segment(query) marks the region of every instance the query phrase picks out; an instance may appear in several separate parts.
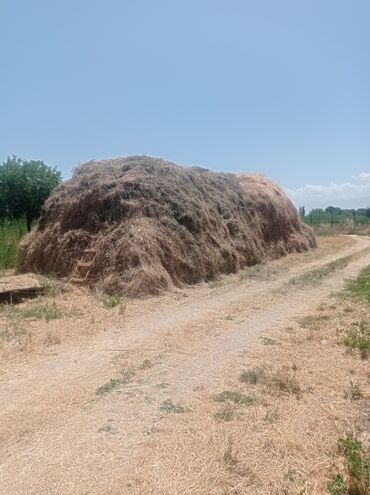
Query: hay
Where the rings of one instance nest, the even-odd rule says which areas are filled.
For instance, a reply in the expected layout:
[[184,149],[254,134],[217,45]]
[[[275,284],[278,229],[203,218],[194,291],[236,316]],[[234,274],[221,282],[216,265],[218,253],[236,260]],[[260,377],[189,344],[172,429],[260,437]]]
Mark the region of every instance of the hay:
[[131,296],[158,292],[176,286],[211,280],[221,274],[235,272],[245,266],[259,263],[267,257],[279,257],[288,253],[304,251],[315,245],[314,237],[301,224],[297,211],[281,189],[261,176],[215,173],[204,169],[183,167],[162,160],[139,156],[96,162],[90,162],[77,168],[72,178],[56,188],[43,209],[38,227],[26,237],[20,246],[18,254],[18,268],[20,272],[33,271],[64,277],[69,276],[86,248],[95,249],[97,253],[90,274],[89,283],[109,293],[118,293]]

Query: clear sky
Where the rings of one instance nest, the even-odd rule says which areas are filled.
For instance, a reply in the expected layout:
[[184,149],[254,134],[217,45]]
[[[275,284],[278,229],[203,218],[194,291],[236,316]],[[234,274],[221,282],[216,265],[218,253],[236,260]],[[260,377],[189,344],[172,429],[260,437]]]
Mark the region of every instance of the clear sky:
[[370,110],[370,0],[78,0],[0,0],[0,161],[13,153],[25,159],[41,159],[60,168],[66,178],[77,163],[89,160],[134,154],[149,154],[185,164],[195,164],[216,170],[263,172],[285,187],[298,204],[341,203],[370,203]]

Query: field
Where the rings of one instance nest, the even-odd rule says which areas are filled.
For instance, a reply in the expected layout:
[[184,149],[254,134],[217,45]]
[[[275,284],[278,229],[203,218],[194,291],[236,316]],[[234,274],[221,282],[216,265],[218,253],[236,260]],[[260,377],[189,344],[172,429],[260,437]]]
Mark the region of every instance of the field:
[[366,237],[320,237],[318,249],[248,268],[238,273],[159,295],[131,299],[91,292],[48,279],[42,279],[46,294],[18,305],[2,305],[0,315],[0,376],[2,391],[0,398],[0,492],[9,495],[49,494],[138,495],[264,495],[369,494],[369,465],[366,450],[369,446],[370,403],[369,348],[369,291],[370,239]]

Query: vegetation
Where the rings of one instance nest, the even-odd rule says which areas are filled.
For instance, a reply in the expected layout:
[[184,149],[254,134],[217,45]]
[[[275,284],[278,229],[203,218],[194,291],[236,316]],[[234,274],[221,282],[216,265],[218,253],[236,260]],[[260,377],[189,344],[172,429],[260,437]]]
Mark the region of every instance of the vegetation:
[[350,351],[354,351],[358,350],[362,359],[366,359],[369,357],[370,349],[370,327],[368,323],[364,321],[359,322],[355,322],[351,327],[346,333],[343,339],[343,343]]
[[339,449],[344,458],[345,468],[345,472],[337,474],[334,480],[327,485],[327,490],[330,495],[368,495],[370,492],[370,459],[369,452],[366,451],[361,442],[352,435],[347,435],[347,437],[339,439],[338,444]]
[[171,399],[167,399],[161,403],[160,410],[167,413],[183,413],[184,411],[184,407],[179,404],[174,404]]
[[61,181],[61,173],[54,167],[47,166],[43,161],[25,161],[13,156],[12,158],[8,157],[7,161],[0,165],[0,217],[13,219],[26,218],[27,231],[31,230],[32,221],[38,217],[45,201],[49,196],[52,191]]
[[4,218],[0,220],[0,271],[14,268],[16,260],[17,247],[21,239],[27,231],[25,218],[21,218],[12,221],[8,219]]
[[216,401],[223,402],[229,401],[239,405],[249,405],[253,404],[256,400],[257,399],[253,396],[247,395],[236,391],[226,390],[216,395],[215,398]]
[[350,282],[347,288],[348,293],[354,296],[365,300],[370,303],[370,266],[369,266],[362,270],[358,278],[354,281]]
[[122,300],[121,297],[115,294],[114,295],[108,296],[103,299],[103,306],[108,309],[110,309],[118,306],[122,304]]
[[113,391],[122,385],[122,381],[120,379],[116,378],[111,378],[108,382],[101,386],[96,390],[96,395],[100,396],[104,395]]
[[365,227],[370,225],[370,208],[348,209],[342,209],[338,207],[329,206],[325,210],[320,208],[313,209],[309,214],[306,214],[304,207],[300,207],[300,213],[302,218],[305,223],[313,227],[316,227],[320,225],[341,226],[347,225],[348,226]]
[[326,264],[321,267],[304,273],[304,274],[290,279],[289,284],[301,286],[310,285],[314,285],[320,283],[325,277],[330,275],[333,272],[339,269],[345,268],[350,262],[352,258],[351,256],[347,256],[335,260]]
[[32,307],[21,307],[10,305],[0,305],[0,311],[4,313],[8,318],[13,319],[44,319],[47,321],[63,318],[64,314],[55,304],[56,303],[50,304],[45,303],[45,304],[30,306]]

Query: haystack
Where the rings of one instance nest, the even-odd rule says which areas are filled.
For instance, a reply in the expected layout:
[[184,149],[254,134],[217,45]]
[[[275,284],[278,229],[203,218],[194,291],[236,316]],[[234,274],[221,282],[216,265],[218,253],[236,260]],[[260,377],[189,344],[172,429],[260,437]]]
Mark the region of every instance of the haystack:
[[136,156],[83,164],[76,169],[72,178],[56,188],[44,206],[38,225],[22,242],[18,254],[18,268],[19,272],[34,271],[59,277],[69,277],[78,266],[88,266],[87,285],[97,286],[106,292],[132,296],[151,293],[213,279],[220,274],[232,273],[246,266],[259,263],[268,257],[279,257],[288,253],[305,251],[316,245],[313,236],[302,224],[295,208],[282,190],[262,176],[215,173],[205,169],[178,166],[169,162],[144,156]]

